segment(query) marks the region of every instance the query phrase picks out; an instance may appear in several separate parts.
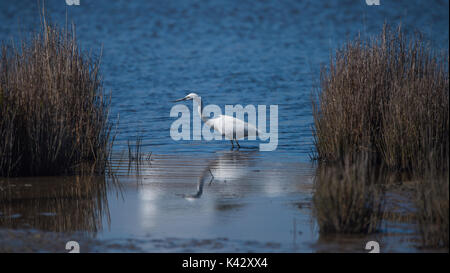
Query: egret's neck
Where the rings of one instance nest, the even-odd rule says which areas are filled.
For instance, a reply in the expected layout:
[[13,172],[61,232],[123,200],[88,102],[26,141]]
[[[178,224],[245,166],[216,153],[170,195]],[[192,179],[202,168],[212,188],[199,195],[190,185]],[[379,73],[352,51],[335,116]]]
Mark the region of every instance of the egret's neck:
[[199,115],[203,121],[204,122],[206,122],[208,120],[206,116],[205,118],[202,113],[203,108],[202,106],[202,102],[201,98],[194,98],[194,100],[197,104],[197,107]]

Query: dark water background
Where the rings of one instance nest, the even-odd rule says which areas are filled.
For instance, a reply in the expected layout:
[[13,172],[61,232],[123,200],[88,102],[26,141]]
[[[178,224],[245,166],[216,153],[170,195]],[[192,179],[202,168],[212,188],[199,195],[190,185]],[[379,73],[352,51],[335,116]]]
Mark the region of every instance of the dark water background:
[[[359,35],[366,38],[379,33],[385,21],[393,26],[402,25],[408,35],[419,29],[435,50],[449,49],[449,1],[381,1],[381,6],[367,6],[364,0],[338,1],[133,1],[81,0],[81,6],[66,6],[64,0],[45,1],[47,14],[60,25],[73,21],[77,28],[77,38],[82,47],[97,57],[102,47],[102,71],[105,89],[112,91],[112,122],[120,112],[119,130],[114,148],[117,152],[126,149],[126,142],[141,134],[144,142],[143,152],[153,152],[152,160],[130,173],[125,162],[117,161],[115,165],[122,186],[120,190],[108,190],[104,178],[95,178],[100,183],[82,182],[73,177],[0,179],[0,190],[13,189],[15,201],[0,208],[0,251],[22,244],[26,247],[36,244],[35,251],[64,251],[61,243],[53,237],[66,232],[80,232],[87,235],[78,240],[100,239],[108,243],[95,248],[98,242],[80,241],[83,251],[243,251],[309,252],[314,251],[364,251],[364,243],[374,239],[381,243],[382,251],[417,251],[410,239],[417,236],[411,223],[384,223],[381,233],[371,236],[339,236],[331,239],[321,237],[314,226],[311,208],[313,167],[308,156],[313,151],[311,91],[318,83],[321,66],[327,64],[331,54],[345,42]],[[217,104],[223,108],[227,104],[279,105],[279,141],[277,152],[259,152],[254,149],[231,150],[229,141],[175,141],[170,138],[170,125],[175,119],[169,116],[173,100],[186,95],[185,89],[200,94],[206,104]],[[40,21],[37,1],[0,1],[0,38],[3,42],[16,41],[37,29]],[[198,193],[202,184],[201,198],[186,199],[186,195]],[[34,240],[33,230],[38,230],[39,241]],[[209,169],[216,179],[210,184]],[[13,232],[12,239],[3,233]],[[408,210],[412,205],[401,202]],[[244,146],[256,146],[245,142]]]
[[[102,68],[105,88],[112,91],[112,119],[120,112],[120,125],[116,148],[123,149],[126,141],[140,134],[144,139],[145,150],[160,153],[184,152],[189,153],[206,153],[228,148],[229,142],[219,141],[206,143],[196,142],[175,142],[170,137],[170,125],[175,119],[169,116],[172,100],[186,95],[183,90],[192,90],[202,96],[206,104],[217,104],[223,108],[225,104],[279,105],[279,152],[296,154],[300,160],[307,161],[309,152],[313,149],[311,131],[312,120],[310,94],[313,87],[318,82],[321,65],[327,64],[331,54],[346,41],[361,34],[363,38],[379,33],[384,22],[397,26],[400,22],[408,34],[420,30],[436,49],[448,48],[449,1],[391,1],[381,0],[381,6],[367,6],[364,0],[342,1],[133,1],[81,0],[81,6],[67,6],[64,0],[45,1],[48,14],[59,24],[65,24],[66,18],[76,24],[78,39],[84,49],[89,50],[98,55],[103,46]],[[39,18],[37,1],[0,1],[0,39],[4,41],[26,35],[30,31],[37,29]]]

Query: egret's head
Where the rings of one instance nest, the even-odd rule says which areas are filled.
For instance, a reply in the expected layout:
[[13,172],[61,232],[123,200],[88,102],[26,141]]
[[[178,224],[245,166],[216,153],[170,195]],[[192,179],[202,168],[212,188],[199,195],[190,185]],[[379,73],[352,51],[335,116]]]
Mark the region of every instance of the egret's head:
[[196,93],[191,93],[189,94],[183,98],[176,100],[174,101],[176,102],[181,101],[192,100],[199,97]]

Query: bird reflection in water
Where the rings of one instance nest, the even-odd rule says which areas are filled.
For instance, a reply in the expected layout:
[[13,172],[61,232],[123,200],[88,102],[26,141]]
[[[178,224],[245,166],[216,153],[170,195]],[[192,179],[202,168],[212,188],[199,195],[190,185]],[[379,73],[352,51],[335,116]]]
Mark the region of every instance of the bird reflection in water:
[[197,192],[194,194],[181,194],[181,196],[187,199],[197,199],[201,197],[203,193],[203,189],[206,181],[210,186],[213,181],[221,182],[234,181],[240,180],[249,174],[250,168],[254,161],[253,159],[257,152],[255,151],[245,152],[238,150],[232,150],[221,153],[217,158],[210,161],[208,165],[203,170],[199,178],[197,186]]

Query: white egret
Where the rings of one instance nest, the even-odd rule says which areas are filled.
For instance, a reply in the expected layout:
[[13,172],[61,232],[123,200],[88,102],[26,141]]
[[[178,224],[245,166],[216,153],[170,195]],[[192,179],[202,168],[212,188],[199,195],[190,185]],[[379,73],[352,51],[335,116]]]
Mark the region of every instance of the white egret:
[[198,105],[198,111],[201,118],[206,125],[213,129],[224,137],[230,140],[233,148],[234,146],[233,139],[236,143],[238,148],[241,148],[237,140],[242,139],[246,137],[255,137],[262,134],[253,124],[251,124],[243,121],[237,118],[231,116],[223,115],[219,115],[218,117],[210,118],[203,116],[202,111],[202,101],[200,97],[195,93],[191,93],[183,98],[174,101],[176,102],[190,100],[196,101]]

